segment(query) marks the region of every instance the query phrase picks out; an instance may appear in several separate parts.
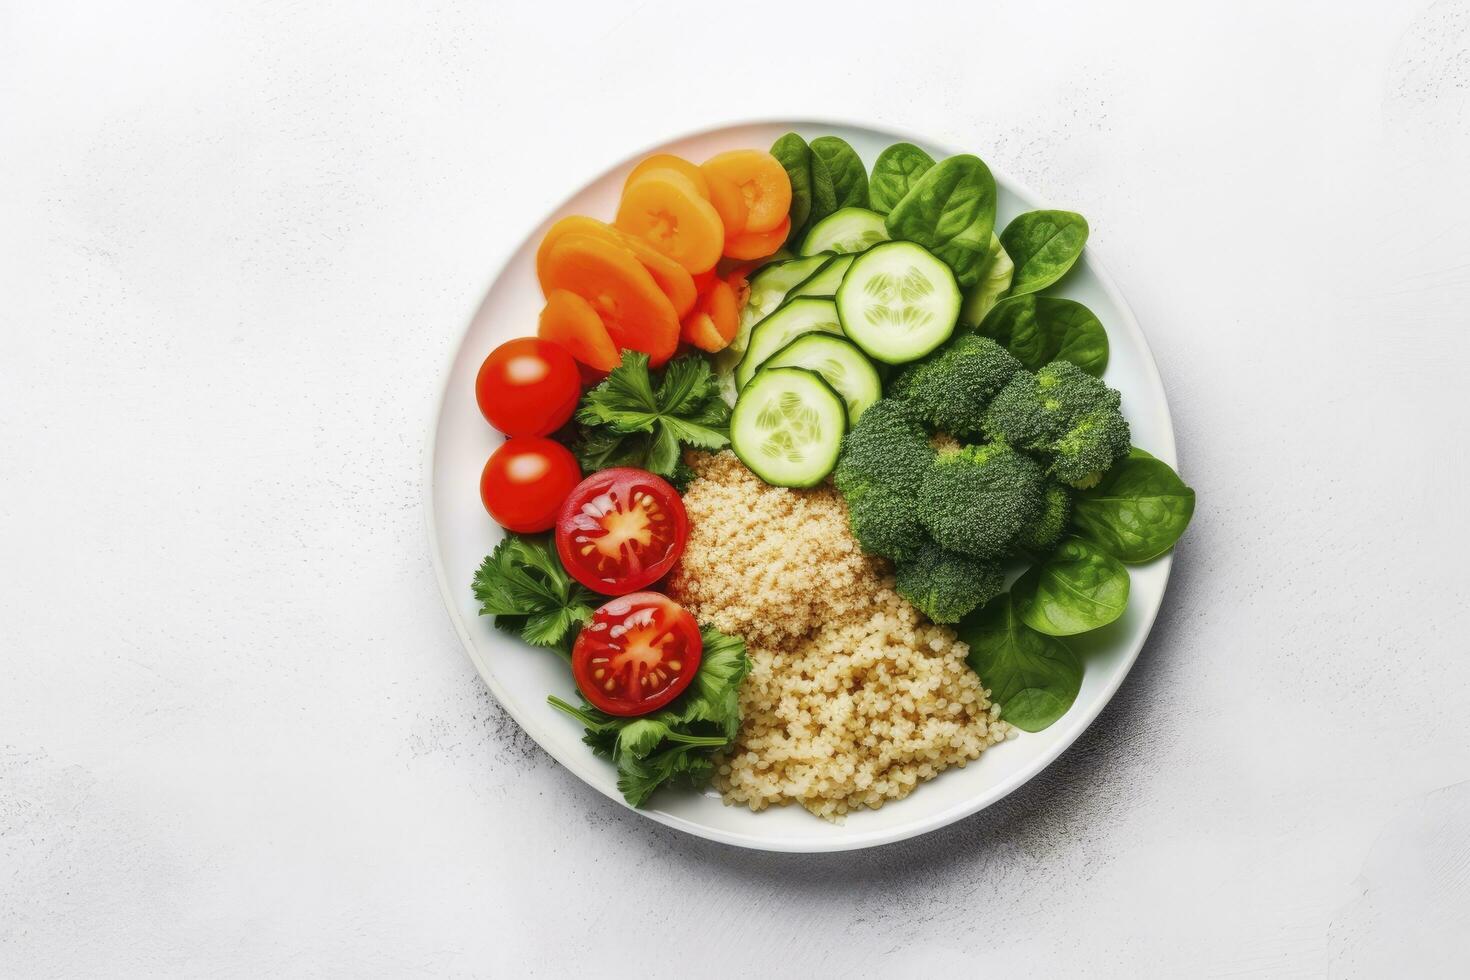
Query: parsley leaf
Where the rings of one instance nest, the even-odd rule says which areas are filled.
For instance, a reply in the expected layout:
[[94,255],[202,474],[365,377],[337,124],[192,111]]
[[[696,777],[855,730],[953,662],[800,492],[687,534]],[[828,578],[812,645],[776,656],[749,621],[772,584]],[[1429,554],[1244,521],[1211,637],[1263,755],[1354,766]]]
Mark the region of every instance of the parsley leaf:
[[671,360],[657,381],[649,369],[647,354],[625,350],[622,363],[585,396],[575,418],[585,427],[575,453],[586,472],[617,466],[636,466],[667,477],[680,477],[682,445],[715,450],[728,444],[729,407],[718,394],[718,385],[707,360],[696,355]]
[[702,788],[714,773],[713,754],[731,744],[740,726],[739,687],[750,668],[744,641],[704,625],[700,669],[690,687],[665,709],[637,718],[614,717],[599,711],[584,700],[577,708],[553,696],[547,701],[584,724],[583,740],[598,754],[612,759],[618,768],[618,788],[632,806],[641,806],[659,786],[672,783]]
[[547,539],[507,534],[476,572],[472,585],[474,594],[481,604],[480,614],[494,616],[496,627],[519,633],[531,645],[556,648],[565,654],[569,648],[569,636],[591,617],[599,599],[594,593],[572,580],[562,568]]

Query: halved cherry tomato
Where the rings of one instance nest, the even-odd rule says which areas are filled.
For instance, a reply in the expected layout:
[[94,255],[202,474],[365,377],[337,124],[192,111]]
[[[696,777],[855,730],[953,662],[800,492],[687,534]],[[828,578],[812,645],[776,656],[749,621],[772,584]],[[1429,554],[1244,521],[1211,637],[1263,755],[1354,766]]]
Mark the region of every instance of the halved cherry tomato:
[[553,440],[536,437],[518,437],[507,440],[491,455],[482,472],[480,488],[483,503],[492,518],[511,531],[526,533],[546,531],[552,527],[566,497],[576,486],[581,476],[579,464],[570,451]]
[[563,346],[535,337],[522,337],[505,342],[491,352],[482,364],[476,379],[476,397],[481,412],[492,426],[509,436],[547,436],[566,423],[575,409],[581,392],[580,374],[570,353]]
[[569,574],[588,588],[607,595],[619,595],[645,588],[669,571],[682,554],[688,535],[687,515],[679,494],[668,482],[649,472],[635,468],[621,467],[598,471],[581,482],[568,494],[556,522],[556,543],[559,556]]
[[590,703],[607,714],[623,717],[647,714],[666,705],[688,688],[698,671],[702,654],[702,637],[693,616],[673,600],[654,592],[640,592],[614,598],[599,608],[577,637],[572,654],[572,667],[575,683]]

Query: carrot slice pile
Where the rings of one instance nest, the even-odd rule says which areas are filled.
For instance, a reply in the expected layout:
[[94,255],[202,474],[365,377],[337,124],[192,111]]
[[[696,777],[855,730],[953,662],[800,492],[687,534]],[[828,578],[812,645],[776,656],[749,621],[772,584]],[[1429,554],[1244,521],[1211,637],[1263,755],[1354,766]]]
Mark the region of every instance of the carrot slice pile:
[[692,273],[700,273],[712,268],[720,257],[726,235],[718,213],[700,193],[692,180],[680,172],[667,168],[653,168],[625,187],[615,223],[619,229],[641,238]]
[[650,171],[658,169],[671,169],[689,178],[695,185],[699,195],[709,200],[710,194],[705,173],[700,167],[676,155],[662,153],[653,155],[639,162],[630,172],[625,181],[624,190]]
[[765,231],[749,231],[726,240],[724,248],[726,256],[738,259],[758,259],[771,255],[781,247],[790,231],[790,219],[786,217],[772,229]]
[[651,364],[660,365],[674,353],[679,338],[679,320],[671,303],[649,273],[628,249],[595,235],[564,234],[551,248],[545,259],[542,286],[548,295],[555,289],[565,289],[582,297],[599,316],[614,344],[619,348],[647,352]]
[[792,197],[790,180],[783,166],[769,153],[757,150],[736,150],[718,154],[704,163],[701,169],[710,177],[730,182],[740,190],[747,208],[747,218],[741,232],[765,232],[773,230],[788,216]]

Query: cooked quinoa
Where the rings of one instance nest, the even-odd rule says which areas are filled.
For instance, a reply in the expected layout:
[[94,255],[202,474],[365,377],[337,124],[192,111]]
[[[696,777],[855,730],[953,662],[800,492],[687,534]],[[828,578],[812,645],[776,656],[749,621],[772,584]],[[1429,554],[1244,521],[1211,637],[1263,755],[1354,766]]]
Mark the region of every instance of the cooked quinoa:
[[669,584],[669,591],[701,621],[746,638],[753,668],[741,688],[742,727],[737,741],[721,761],[714,782],[728,804],[744,804],[755,810],[796,801],[817,815],[833,819],[860,807],[878,808],[888,799],[899,799],[952,764],[962,767],[988,747],[1013,735],[965,659],[969,649],[949,629],[931,624],[894,591],[891,569],[884,560],[864,555],[849,530],[845,502],[831,486],[794,491],[766,485],[728,452],[689,456],[697,476],[683,496],[691,531],[684,555]]

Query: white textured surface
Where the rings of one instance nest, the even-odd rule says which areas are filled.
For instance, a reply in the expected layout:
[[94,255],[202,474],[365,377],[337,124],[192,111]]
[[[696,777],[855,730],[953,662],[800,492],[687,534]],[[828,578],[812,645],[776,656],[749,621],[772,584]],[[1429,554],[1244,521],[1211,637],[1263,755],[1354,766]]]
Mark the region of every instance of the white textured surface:
[[[789,3],[704,10],[696,5],[280,4],[53,3],[0,4],[0,975],[564,973],[575,967],[730,970],[735,955],[767,971],[1349,975],[1464,973],[1470,908],[1470,674],[1465,372],[1470,362],[1470,3],[998,4],[804,11]],[[633,148],[723,119],[768,115],[871,117],[974,149],[1049,197],[1081,209],[1152,342],[1172,398],[1183,470],[1202,500],[1153,639],[1112,708],[1053,768],[1003,803],[939,834],[865,854],[769,857],[692,840],[621,811],[551,763],[488,699],[443,614],[428,562],[420,489],[423,439],[443,361],[503,251],[568,189]]]

